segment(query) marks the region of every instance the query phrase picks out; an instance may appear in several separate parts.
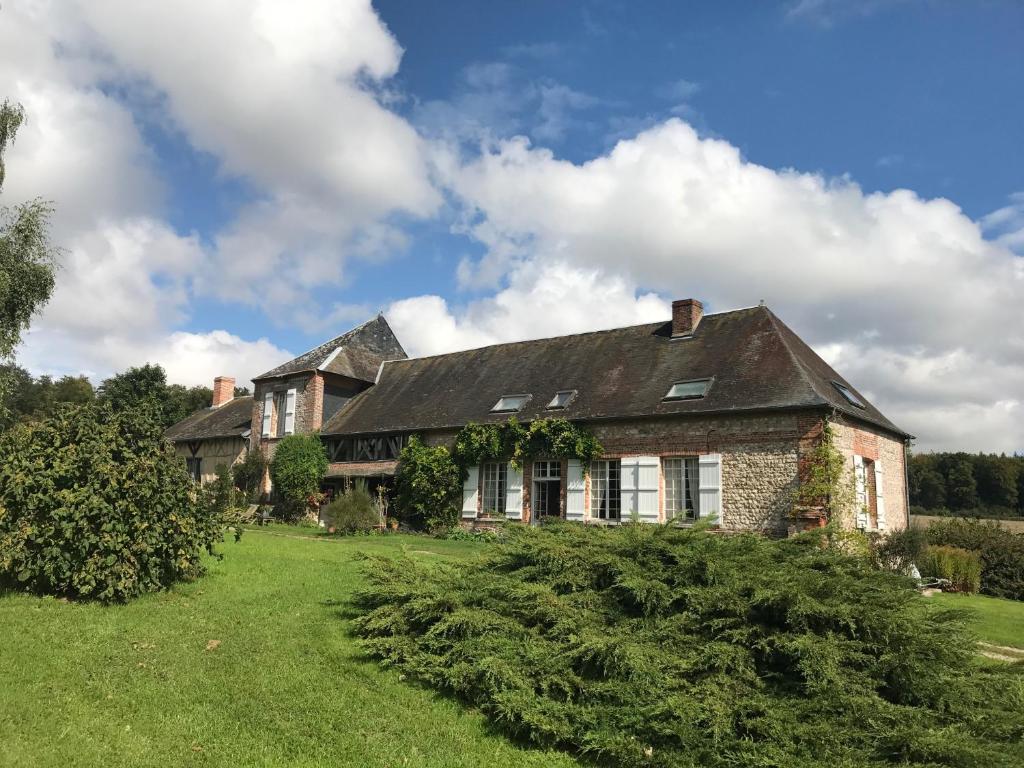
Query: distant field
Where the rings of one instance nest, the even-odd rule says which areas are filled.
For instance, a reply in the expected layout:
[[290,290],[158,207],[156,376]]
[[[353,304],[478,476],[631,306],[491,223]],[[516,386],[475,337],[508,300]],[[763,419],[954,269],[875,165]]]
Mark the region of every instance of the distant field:
[[[957,518],[942,516],[910,515],[911,525],[918,527],[927,527],[935,522],[953,519]],[[990,521],[1016,533],[1024,533],[1024,520],[1000,520],[994,519]],[[987,523],[987,519],[983,519]]]

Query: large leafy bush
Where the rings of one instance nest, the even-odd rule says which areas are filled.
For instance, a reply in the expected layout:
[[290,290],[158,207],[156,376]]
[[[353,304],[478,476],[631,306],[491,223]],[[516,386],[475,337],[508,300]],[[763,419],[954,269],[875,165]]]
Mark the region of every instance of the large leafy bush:
[[414,528],[434,530],[451,529],[459,520],[459,504],[462,486],[462,472],[445,446],[426,446],[414,435],[401,452],[396,473],[397,511],[400,518]]
[[113,411],[105,405],[63,410],[50,419],[17,427],[0,437],[0,579],[9,586],[44,593],[110,601],[122,601],[201,574],[203,556],[220,536],[220,521],[212,506],[201,503],[182,461],[162,438],[159,422],[146,410]]
[[276,446],[270,466],[270,472],[274,488],[282,502],[278,506],[278,514],[285,519],[293,519],[310,514],[318,502],[321,484],[328,467],[327,453],[317,433],[307,434],[295,434],[287,436]]
[[617,531],[555,523],[540,530],[514,527],[479,559],[452,565],[376,559],[368,563],[369,585],[357,595],[357,629],[368,652],[437,688],[453,692],[485,713],[497,727],[541,745],[560,745],[620,766],[874,766],[878,765],[1017,766],[1024,764],[1024,676],[1019,669],[985,669],[973,663],[974,643],[956,614],[931,609],[904,577],[875,568],[870,555],[852,556],[828,544],[827,532],[779,542],[751,535],[725,536],[668,527],[628,526]]
[[946,545],[974,551],[980,555],[982,563],[981,578],[981,592],[994,596],[1024,601],[1024,534],[1016,534],[994,523],[954,518],[935,522],[927,528],[927,536],[930,543],[937,545]]

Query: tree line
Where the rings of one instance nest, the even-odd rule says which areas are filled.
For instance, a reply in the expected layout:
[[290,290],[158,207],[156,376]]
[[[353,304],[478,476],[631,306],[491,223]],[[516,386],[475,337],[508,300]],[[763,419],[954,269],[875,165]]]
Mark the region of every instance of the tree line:
[[963,452],[944,452],[911,455],[908,465],[910,504],[930,513],[991,516],[1024,516],[1024,455],[971,454]]
[[[34,377],[28,371],[13,363],[0,365],[0,376],[6,383],[0,404],[0,431],[15,424],[41,420],[54,415],[62,406],[108,403],[116,412],[143,405],[150,409],[162,428],[169,427],[194,412],[211,405],[213,393],[211,387],[168,384],[165,370],[158,364],[147,364],[129,369],[105,379],[96,388],[86,376],[65,376],[57,378],[46,375]],[[250,394],[247,388],[235,387],[235,396]]]

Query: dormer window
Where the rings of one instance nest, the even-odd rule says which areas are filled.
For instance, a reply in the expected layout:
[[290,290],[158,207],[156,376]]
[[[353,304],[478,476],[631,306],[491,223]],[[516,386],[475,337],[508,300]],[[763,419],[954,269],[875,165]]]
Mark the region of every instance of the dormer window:
[[847,387],[837,381],[833,381],[832,384],[849,403],[858,408],[865,409],[866,407],[862,400]]
[[531,398],[532,395],[524,394],[518,395],[503,395],[492,408],[490,412],[501,413],[510,413],[520,411]]
[[709,389],[711,384],[712,379],[701,379],[687,381],[677,382],[672,385],[663,400],[682,400],[703,398]]
[[576,390],[566,390],[556,392],[554,398],[547,404],[546,408],[551,410],[558,409],[565,409],[576,396]]

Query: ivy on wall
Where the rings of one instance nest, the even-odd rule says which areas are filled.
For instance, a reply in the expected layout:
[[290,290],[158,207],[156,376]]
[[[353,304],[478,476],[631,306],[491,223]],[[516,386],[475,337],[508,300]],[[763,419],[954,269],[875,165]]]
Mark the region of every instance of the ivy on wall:
[[822,426],[821,438],[814,450],[808,454],[800,484],[795,493],[795,504],[800,507],[821,509],[827,520],[841,520],[855,504],[855,494],[852,474],[847,471],[845,460],[841,452],[836,448],[834,430],[830,422],[826,420]]
[[525,426],[513,417],[504,423],[482,424],[470,423],[461,430],[456,438],[453,455],[455,460],[463,469],[489,460],[508,459],[515,468],[521,469],[524,463],[532,457],[539,456],[562,459],[579,459],[586,471],[591,461],[600,457],[603,451],[601,444],[587,429],[564,419],[538,419]]

